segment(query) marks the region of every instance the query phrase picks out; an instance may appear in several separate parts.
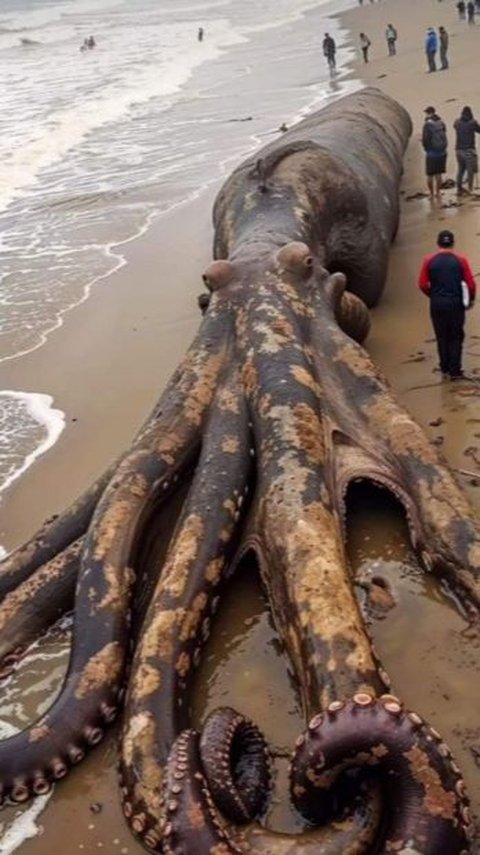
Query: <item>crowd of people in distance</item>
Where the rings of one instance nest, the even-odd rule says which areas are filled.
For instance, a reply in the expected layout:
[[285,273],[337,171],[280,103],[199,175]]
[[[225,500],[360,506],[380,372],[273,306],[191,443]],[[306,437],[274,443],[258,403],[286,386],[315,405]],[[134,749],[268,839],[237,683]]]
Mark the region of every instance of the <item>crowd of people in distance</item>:
[[461,20],[467,20],[469,24],[475,24],[475,15],[480,13],[480,0],[468,0],[468,3],[463,0],[459,0],[456,4],[460,21]]
[[[323,52],[330,70],[335,72],[336,68],[336,45],[335,40],[331,37],[329,33],[325,33],[323,43]],[[396,55],[396,46],[398,35],[396,28],[389,22],[385,32],[385,36],[387,47],[387,55],[391,57]],[[360,48],[364,62],[368,64],[369,58],[369,51],[371,42],[367,34],[362,32],[359,36]]]

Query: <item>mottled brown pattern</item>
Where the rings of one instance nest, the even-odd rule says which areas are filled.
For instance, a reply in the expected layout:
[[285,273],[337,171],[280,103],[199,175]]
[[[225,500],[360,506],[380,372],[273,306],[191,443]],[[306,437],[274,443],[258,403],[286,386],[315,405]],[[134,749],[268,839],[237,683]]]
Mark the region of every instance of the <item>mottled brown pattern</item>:
[[[0,571],[0,592],[11,590],[41,568],[31,588],[35,603],[56,591],[54,557],[78,579],[75,597],[75,634],[69,671],[58,700],[38,725],[0,744],[0,783],[5,794],[20,801],[64,774],[100,737],[121,703],[120,685],[127,684],[119,760],[124,815],[147,848],[170,855],[219,855],[227,852],[302,855],[311,847],[301,839],[291,841],[254,825],[240,834],[233,819],[226,835],[227,783],[212,797],[198,735],[188,728],[190,682],[227,579],[249,549],[256,553],[265,590],[311,725],[298,742],[291,773],[293,798],[308,820],[323,823],[318,851],[349,855],[397,844],[406,828],[418,851],[458,854],[465,846],[468,812],[459,775],[443,743],[392,696],[379,697],[388,679],[376,658],[352,588],[344,548],[345,497],[353,479],[383,484],[404,504],[413,543],[425,564],[448,578],[472,613],[480,604],[480,534],[474,516],[438,452],[397,401],[361,343],[369,329],[368,308],[379,300],[385,279],[389,244],[398,227],[398,190],[403,152],[412,126],[403,108],[376,90],[368,88],[313,114],[238,167],[218,194],[214,209],[214,260],[203,276],[209,293],[199,334],[130,449],[58,522],[49,524]],[[349,821],[333,824],[309,792],[322,784],[327,803],[336,786],[343,796],[342,771],[356,765],[385,770],[386,841],[378,841],[379,803],[373,793],[362,798]],[[158,508],[183,482],[175,527],[160,567]],[[13,629],[27,609],[25,592],[19,593],[19,607],[0,619],[0,627]],[[255,792],[255,768],[250,754],[245,790]],[[399,776],[412,798],[396,803]],[[247,819],[263,808],[253,796]],[[139,602],[142,611],[132,626],[131,611]],[[418,748],[427,765],[408,753]],[[68,551],[82,537],[77,555]],[[218,761],[228,769],[228,751]]]
[[80,699],[96,691],[105,684],[115,684],[119,679],[121,674],[123,663],[120,649],[118,643],[110,642],[94,656],[88,662],[83,671],[79,676],[78,684],[75,690],[75,698]]

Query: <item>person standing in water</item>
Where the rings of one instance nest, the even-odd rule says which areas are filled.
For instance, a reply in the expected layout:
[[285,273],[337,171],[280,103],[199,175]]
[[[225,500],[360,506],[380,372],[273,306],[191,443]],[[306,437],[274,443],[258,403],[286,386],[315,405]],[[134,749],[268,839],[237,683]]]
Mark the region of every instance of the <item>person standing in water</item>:
[[198,31],[197,38],[199,42],[202,42],[204,37],[204,31],[203,27],[199,27]]
[[[465,309],[473,306],[476,294],[476,285],[468,258],[456,254],[454,250],[455,238],[453,232],[445,229],[438,233],[437,241],[438,251],[425,257],[421,267],[418,283],[420,289],[430,300],[430,315],[436,339],[440,366],[443,379],[459,380],[463,378],[462,361],[462,349],[464,337]],[[467,301],[463,295],[463,282],[466,286]]]
[[336,62],[335,58],[336,50],[336,45],[334,39],[326,32],[323,42],[323,52],[328,64],[330,70],[336,70]]

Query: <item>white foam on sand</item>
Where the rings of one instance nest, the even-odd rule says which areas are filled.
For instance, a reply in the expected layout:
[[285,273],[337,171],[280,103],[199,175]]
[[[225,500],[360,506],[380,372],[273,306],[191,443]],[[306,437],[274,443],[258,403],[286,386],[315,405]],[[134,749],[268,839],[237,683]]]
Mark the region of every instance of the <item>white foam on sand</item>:
[[3,389],[0,393],[0,494],[4,491],[31,466],[38,458],[49,450],[57,441],[65,426],[65,415],[63,411],[52,407],[53,398],[47,394],[23,392]]
[[30,806],[25,810],[17,815],[13,820],[0,830],[0,855],[10,855],[14,852],[27,840],[36,836],[42,832],[42,827],[37,824],[37,819],[44,810],[52,795],[53,790],[47,794],[36,797]]

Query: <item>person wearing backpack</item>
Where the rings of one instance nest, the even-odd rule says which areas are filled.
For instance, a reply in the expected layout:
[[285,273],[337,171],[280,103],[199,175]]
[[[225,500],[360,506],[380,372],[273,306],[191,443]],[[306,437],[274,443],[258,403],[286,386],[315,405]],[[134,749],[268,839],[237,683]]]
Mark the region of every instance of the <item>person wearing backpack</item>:
[[422,132],[422,144],[426,154],[426,162],[425,164],[428,190],[432,198],[434,194],[440,196],[442,177],[446,171],[447,151],[448,144],[446,127],[444,122],[438,115],[434,107],[430,106],[425,109],[425,119]]
[[397,32],[394,26],[390,23],[386,27],[385,35],[387,43],[388,52],[388,56],[396,56],[396,48]]
[[457,194],[461,195],[466,192],[462,186],[465,174],[467,174],[467,182],[468,194],[473,191],[474,176],[478,171],[478,162],[475,141],[475,134],[480,132],[480,124],[475,120],[470,106],[465,106],[462,110],[460,117],[454,123],[454,127],[456,134],[456,154],[458,167],[456,185],[457,183]]

